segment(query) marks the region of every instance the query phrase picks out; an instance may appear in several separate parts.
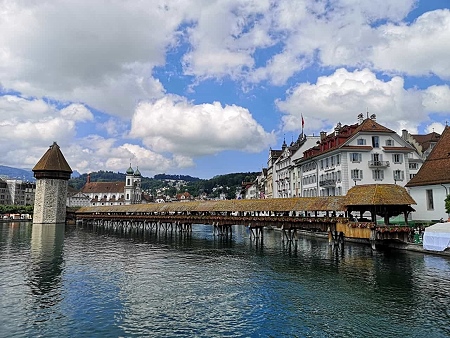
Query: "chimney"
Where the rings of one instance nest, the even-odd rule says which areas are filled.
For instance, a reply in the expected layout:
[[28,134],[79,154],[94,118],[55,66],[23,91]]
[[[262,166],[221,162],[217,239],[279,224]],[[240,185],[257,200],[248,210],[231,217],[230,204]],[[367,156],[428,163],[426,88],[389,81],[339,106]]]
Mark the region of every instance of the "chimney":
[[320,134],[320,139],[321,141],[325,139],[327,135],[326,131],[321,131]]
[[402,132],[402,139],[406,141],[407,141],[408,137],[408,131],[405,129],[403,129]]
[[359,125],[362,124],[364,117],[363,113],[360,113],[358,116],[358,123]]

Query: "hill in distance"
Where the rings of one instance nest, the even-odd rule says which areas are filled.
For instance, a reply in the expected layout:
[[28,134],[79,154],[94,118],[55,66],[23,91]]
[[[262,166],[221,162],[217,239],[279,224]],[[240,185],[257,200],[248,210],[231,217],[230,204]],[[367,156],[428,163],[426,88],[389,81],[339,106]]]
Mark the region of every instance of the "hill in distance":
[[0,165],[0,176],[4,176],[9,178],[10,179],[19,179],[25,181],[35,181],[35,179],[32,171],[23,169],[16,168]]
[[[35,180],[32,170],[29,170],[17,168],[6,166],[0,165],[0,176],[2,176],[6,177],[10,179],[19,179],[25,181],[34,182]],[[75,170],[72,174],[72,178],[75,178],[80,176],[80,174],[76,171]]]

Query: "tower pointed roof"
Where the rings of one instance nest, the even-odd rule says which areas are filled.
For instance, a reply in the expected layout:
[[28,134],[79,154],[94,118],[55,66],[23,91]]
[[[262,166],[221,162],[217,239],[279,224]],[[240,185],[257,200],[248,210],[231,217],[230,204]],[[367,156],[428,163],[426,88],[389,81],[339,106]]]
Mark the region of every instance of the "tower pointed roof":
[[34,167],[32,170],[36,178],[50,178],[69,179],[72,172],[72,170],[70,167],[56,142],[53,143],[42,157]]

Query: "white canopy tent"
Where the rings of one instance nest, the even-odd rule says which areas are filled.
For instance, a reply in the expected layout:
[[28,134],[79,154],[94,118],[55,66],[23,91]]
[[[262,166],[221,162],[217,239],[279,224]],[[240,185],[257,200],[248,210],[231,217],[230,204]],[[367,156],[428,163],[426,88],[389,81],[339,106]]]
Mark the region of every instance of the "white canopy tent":
[[423,238],[423,248],[427,250],[438,251],[443,251],[448,248],[450,248],[450,221],[445,223],[437,223],[426,228],[425,227],[425,232]]

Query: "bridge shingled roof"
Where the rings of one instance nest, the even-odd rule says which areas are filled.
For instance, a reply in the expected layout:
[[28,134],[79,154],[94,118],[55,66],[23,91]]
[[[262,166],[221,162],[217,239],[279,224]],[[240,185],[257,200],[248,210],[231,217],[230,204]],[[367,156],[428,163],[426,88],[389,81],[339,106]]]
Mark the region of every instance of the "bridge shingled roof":
[[268,199],[221,200],[159,203],[138,204],[115,206],[97,206],[83,207],[78,209],[77,213],[123,213],[172,212],[231,212],[272,211],[276,212],[293,211],[343,211],[352,206],[371,205],[402,205],[407,206],[416,203],[407,192],[405,188],[398,185],[390,184],[369,184],[367,185],[358,185],[351,188],[345,196],[311,197],[282,198]]
[[116,206],[100,206],[82,207],[76,213],[115,212],[181,212],[185,211],[208,212],[215,212],[240,211],[244,212],[259,211],[272,211],[276,212],[293,211],[344,211],[345,196],[332,196],[328,197],[306,197],[288,198],[266,199],[221,200],[180,202],[139,204]]

